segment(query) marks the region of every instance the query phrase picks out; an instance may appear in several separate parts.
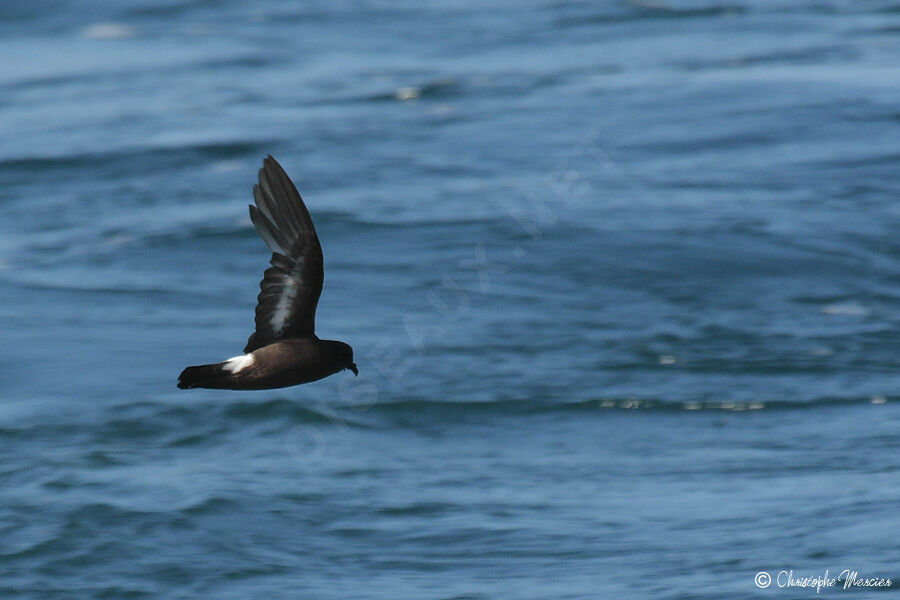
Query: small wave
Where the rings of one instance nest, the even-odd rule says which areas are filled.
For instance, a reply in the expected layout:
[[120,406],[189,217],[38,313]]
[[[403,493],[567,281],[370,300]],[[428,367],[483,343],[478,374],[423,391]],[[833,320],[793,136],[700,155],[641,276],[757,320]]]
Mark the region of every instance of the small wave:
[[59,546],[60,537],[51,537],[37,540],[23,547],[15,548],[5,552],[0,552],[0,556],[6,562],[10,562],[16,559],[22,559],[37,556],[42,556],[54,550]]
[[255,160],[278,143],[270,140],[232,140],[228,141],[201,141],[173,146],[143,147],[91,153],[17,157],[0,160],[0,171],[23,175],[34,174],[46,180],[49,173],[56,171],[75,172],[82,174],[84,170],[101,169],[107,176],[118,175],[126,177],[136,172],[146,174],[154,170],[168,172],[176,168],[182,168],[193,159],[207,166],[210,161],[219,161],[239,157],[250,156]]
[[109,22],[107,23],[96,23],[88,26],[81,30],[80,34],[82,38],[91,39],[121,39],[135,37],[138,31],[133,27],[122,23],[115,23]]
[[[241,401],[230,404],[223,409],[223,416],[245,422],[257,422],[275,419],[284,419],[297,424],[326,424],[335,422],[335,418],[327,413],[287,399],[280,398],[261,402]],[[342,417],[339,421],[341,425],[351,425]]]
[[225,512],[233,512],[240,507],[238,503],[231,499],[227,498],[214,496],[201,500],[179,510],[182,515],[189,516],[207,515]]
[[359,101],[404,101],[435,98],[445,98],[460,95],[463,90],[461,83],[456,79],[448,78],[430,81],[422,84],[412,84],[401,86],[391,91],[381,92],[356,98]]
[[701,19],[731,17],[745,13],[747,9],[739,5],[727,5],[686,8],[670,6],[654,0],[630,0],[628,9],[622,10],[618,9],[605,11],[601,13],[570,15],[557,19],[555,25],[561,27],[580,27],[598,25],[615,25],[628,22],[681,19]]
[[80,505],[69,512],[67,516],[67,526],[73,529],[89,528],[95,523],[103,523],[109,525],[127,523],[135,519],[152,515],[157,511],[144,510],[127,507],[106,502],[94,502]]
[[722,59],[697,59],[689,61],[675,63],[671,66],[688,71],[697,71],[727,69],[737,69],[758,66],[778,65],[785,64],[789,65],[820,64],[835,61],[849,61],[857,58],[856,52],[851,49],[829,46],[815,46],[793,51],[782,51],[738,56]]
[[[560,402],[536,400],[502,400],[487,402],[408,400],[370,404],[359,407],[369,414],[389,416],[417,416],[438,422],[449,419],[463,420],[480,416],[513,416],[587,412],[618,411],[689,412],[701,411],[732,412],[771,410],[814,410],[828,407],[846,406],[881,405],[897,400],[887,395],[838,397],[822,397],[807,401],[796,401],[780,399],[761,399],[757,401],[737,400],[715,400],[675,401],[651,398],[602,398],[573,402]],[[341,409],[342,418],[356,408],[351,405]]]
[[840,303],[836,304],[827,304],[821,308],[821,312],[828,315],[859,316],[865,316],[869,311],[864,307],[855,303]]
[[381,508],[376,511],[383,515],[395,517],[406,516],[436,516],[455,512],[459,507],[455,504],[440,502],[413,502],[413,503],[396,506],[390,506]]

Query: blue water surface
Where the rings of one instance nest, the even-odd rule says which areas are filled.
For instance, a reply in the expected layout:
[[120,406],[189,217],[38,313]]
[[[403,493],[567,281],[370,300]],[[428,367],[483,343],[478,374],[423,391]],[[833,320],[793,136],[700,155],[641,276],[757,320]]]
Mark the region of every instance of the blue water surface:
[[[544,2],[321,2],[146,0],[111,2],[0,3],[0,598],[537,599],[815,597],[814,589],[757,589],[755,574],[836,575],[846,569],[900,583],[900,5],[891,0]],[[260,392],[179,391],[174,384],[182,367],[238,355],[248,335],[267,250],[253,229],[246,208],[262,157],[271,153],[285,166],[307,201],[324,247],[326,276],[317,333],[353,344],[361,377],[344,373],[304,387]],[[830,594],[885,597],[873,588]]]

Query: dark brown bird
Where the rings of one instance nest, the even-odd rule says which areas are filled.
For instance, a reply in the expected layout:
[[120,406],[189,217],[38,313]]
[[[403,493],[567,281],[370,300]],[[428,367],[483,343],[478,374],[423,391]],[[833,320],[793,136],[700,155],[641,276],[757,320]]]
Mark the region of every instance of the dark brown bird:
[[323,282],[323,257],[320,244],[309,213],[293,183],[273,157],[267,155],[259,172],[259,182],[253,189],[256,206],[250,205],[250,217],[257,231],[272,252],[271,265],[264,273],[255,314],[255,331],[249,338],[243,355],[230,358],[221,363],[187,367],[179,376],[178,387],[253,390],[280,388],[315,381],[347,368],[358,376],[351,346],[340,341],[320,340],[314,333],[315,313]]

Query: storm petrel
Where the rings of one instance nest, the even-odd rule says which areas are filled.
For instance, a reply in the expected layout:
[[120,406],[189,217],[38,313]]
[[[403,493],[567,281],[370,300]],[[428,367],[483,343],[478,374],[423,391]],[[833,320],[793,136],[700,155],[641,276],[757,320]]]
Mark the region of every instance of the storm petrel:
[[314,333],[315,313],[323,282],[323,254],[311,217],[293,183],[273,157],[267,155],[259,172],[259,182],[253,189],[256,206],[249,205],[251,221],[272,253],[271,266],[263,273],[255,316],[255,331],[248,340],[243,355],[230,358],[221,363],[188,367],[179,375],[178,388],[206,388],[244,390],[256,390],[286,387],[314,381],[346,369],[358,375],[351,347],[342,341],[320,340]]

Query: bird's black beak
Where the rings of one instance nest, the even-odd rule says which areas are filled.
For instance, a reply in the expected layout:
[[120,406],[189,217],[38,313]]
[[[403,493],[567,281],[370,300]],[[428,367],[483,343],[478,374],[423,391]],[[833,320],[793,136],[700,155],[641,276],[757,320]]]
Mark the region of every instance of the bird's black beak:
[[358,369],[355,363],[351,363],[347,368],[353,372],[355,376],[358,376]]

